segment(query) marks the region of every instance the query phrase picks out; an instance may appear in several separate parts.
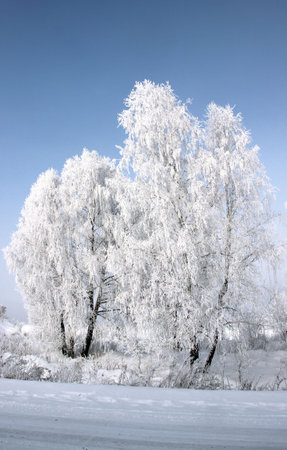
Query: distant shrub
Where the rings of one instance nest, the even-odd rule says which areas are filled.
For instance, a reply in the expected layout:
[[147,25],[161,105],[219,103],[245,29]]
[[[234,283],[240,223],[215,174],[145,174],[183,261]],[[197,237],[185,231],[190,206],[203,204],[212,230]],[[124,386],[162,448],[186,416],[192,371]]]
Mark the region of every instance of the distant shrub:
[[36,357],[32,355],[21,357],[16,356],[5,352],[1,359],[1,376],[5,378],[19,379],[26,380],[51,380],[51,372],[48,367],[45,366],[45,362]]

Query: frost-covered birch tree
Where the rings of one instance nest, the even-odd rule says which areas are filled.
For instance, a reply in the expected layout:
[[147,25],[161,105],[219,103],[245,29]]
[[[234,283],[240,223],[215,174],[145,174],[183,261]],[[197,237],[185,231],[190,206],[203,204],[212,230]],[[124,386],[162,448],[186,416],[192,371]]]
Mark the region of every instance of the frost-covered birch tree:
[[25,202],[18,225],[18,229],[12,236],[11,243],[4,251],[6,261],[11,272],[15,274],[16,282],[24,298],[28,312],[30,322],[34,324],[40,335],[50,342],[61,348],[64,344],[61,331],[63,310],[64,306],[60,296],[62,281],[62,275],[57,266],[57,251],[59,247],[58,242],[61,238],[63,225],[61,201],[59,194],[60,176],[51,169],[40,175],[37,181],[32,187],[29,195]]
[[[206,371],[212,361],[219,338],[226,326],[239,321],[251,300],[257,297],[259,291],[258,266],[259,261],[271,257],[274,250],[271,231],[272,215],[269,204],[273,191],[258,156],[258,147],[250,147],[250,135],[243,127],[240,114],[235,116],[231,107],[224,108],[211,104],[208,108],[206,121],[200,124],[188,112],[186,106],[176,98],[169,84],[157,85],[149,81],[136,84],[126,102],[126,109],[119,115],[119,122],[128,134],[121,152],[122,156],[121,167],[131,168],[135,175],[134,188],[138,204],[135,223],[129,222],[138,235],[130,233],[126,243],[133,255],[130,261],[131,284],[125,291],[140,334],[147,337],[145,347],[152,341],[152,346],[160,347],[188,349],[191,366],[199,357],[200,347],[206,340],[210,341],[207,359],[203,365]],[[147,335],[153,336],[154,340],[148,339]]]
[[[169,84],[157,85],[149,81],[137,84],[126,101],[126,109],[119,115],[119,122],[124,128],[127,134],[125,144],[121,151],[122,156],[121,167],[131,168],[135,174],[134,188],[138,206],[136,216],[138,221],[131,227],[137,230],[137,238],[131,233],[125,244],[132,249],[134,255],[130,268],[132,284],[128,289],[131,309],[138,327],[138,334],[145,336],[145,348],[151,346],[156,348],[163,347],[170,348],[186,346],[194,351],[194,333],[196,317],[194,310],[197,306],[191,295],[191,285],[197,271],[194,259],[196,255],[192,221],[193,212],[191,198],[199,187],[196,177],[189,173],[192,169],[189,159],[194,146],[197,141],[197,122],[190,116],[185,105],[176,98]],[[193,186],[189,182],[189,174],[193,181]]]
[[72,320],[81,317],[81,322],[87,325],[84,344],[81,349],[82,356],[88,356],[97,317],[113,310],[113,303],[115,292],[116,282],[113,274],[109,273],[108,260],[109,247],[114,245],[113,230],[118,209],[108,181],[116,174],[112,162],[107,158],[101,158],[97,153],[84,150],[81,157],[76,157],[67,161],[61,174],[61,195],[67,223],[67,244],[64,248],[68,250],[66,257],[63,262],[64,276],[67,284],[64,292],[66,308],[66,322],[70,331],[80,329]]
[[88,356],[97,319],[113,310],[116,282],[113,274],[109,272],[108,256],[110,247],[114,245],[113,230],[118,210],[108,181],[115,176],[114,166],[108,158],[101,158],[97,153],[84,150],[81,157],[76,157],[67,161],[59,177],[54,170],[50,170],[41,175],[33,187],[22,211],[17,231],[13,234],[10,246],[5,251],[6,260],[11,271],[15,273],[17,283],[25,299],[31,323],[35,325],[42,337],[60,348],[64,354],[73,357],[78,354]]
[[204,146],[201,150],[202,166],[202,172],[204,179],[203,191],[209,207],[209,218],[206,233],[209,248],[206,258],[206,262],[212,282],[209,288],[212,301],[209,312],[210,320],[208,325],[211,344],[205,368],[211,364],[217,345],[219,337],[224,327],[242,319],[244,312],[251,306],[251,302],[260,299],[260,290],[259,265],[260,261],[267,261],[272,259],[276,253],[273,239],[272,228],[274,216],[271,211],[270,204],[274,191],[265,173],[265,169],[259,159],[257,146],[250,147],[251,140],[249,132],[244,128],[240,114],[235,115],[231,106],[221,107],[212,103],[208,106],[204,132]]

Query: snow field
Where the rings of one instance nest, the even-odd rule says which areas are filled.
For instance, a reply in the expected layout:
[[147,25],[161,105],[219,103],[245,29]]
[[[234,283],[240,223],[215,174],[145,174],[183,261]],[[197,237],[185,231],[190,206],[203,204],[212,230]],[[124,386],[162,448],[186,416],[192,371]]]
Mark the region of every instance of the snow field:
[[85,449],[231,449],[286,449],[287,437],[287,391],[272,392],[236,391],[201,391],[105,385],[84,385],[0,379],[0,448],[4,450],[33,449]]

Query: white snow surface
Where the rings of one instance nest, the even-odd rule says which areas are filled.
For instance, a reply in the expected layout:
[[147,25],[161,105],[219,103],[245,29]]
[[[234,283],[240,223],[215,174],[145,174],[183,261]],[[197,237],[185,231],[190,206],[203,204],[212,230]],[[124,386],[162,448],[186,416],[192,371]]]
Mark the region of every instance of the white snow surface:
[[0,450],[31,449],[79,449],[84,450],[97,449],[287,449],[287,391],[209,391],[104,385],[84,385],[0,379]]

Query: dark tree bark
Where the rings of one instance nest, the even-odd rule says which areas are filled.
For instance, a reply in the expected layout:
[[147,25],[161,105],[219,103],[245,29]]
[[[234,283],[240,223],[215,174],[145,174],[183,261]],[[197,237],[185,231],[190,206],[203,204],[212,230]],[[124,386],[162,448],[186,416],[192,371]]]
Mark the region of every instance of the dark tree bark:
[[192,367],[194,363],[199,357],[199,347],[198,343],[195,342],[193,346],[190,348],[189,355],[189,359],[190,367]]
[[75,342],[73,337],[71,337],[70,340],[70,344],[68,348],[68,351],[67,356],[71,358],[75,358],[75,353],[74,348]]
[[95,325],[99,310],[100,305],[102,300],[102,290],[101,288],[94,308],[94,291],[92,288],[89,293],[90,313],[87,332],[84,346],[82,350],[81,355],[83,357],[88,357],[90,349],[91,344],[92,342]]
[[177,304],[175,305],[174,318],[174,329],[173,342],[173,346],[174,350],[177,350],[182,351],[182,347],[177,337],[177,329],[178,313],[178,309],[179,305]]
[[217,347],[219,337],[218,330],[216,329],[214,337],[212,346],[208,355],[204,368],[204,373],[207,372],[207,371],[211,364]]
[[60,322],[61,333],[62,345],[61,350],[63,355],[67,356],[67,352],[68,352],[66,341],[65,328],[63,314],[62,312],[61,317],[61,324]]
[[[204,368],[204,372],[206,372],[210,366],[213,360],[217,346],[219,338],[219,335],[218,328],[216,328],[211,348],[206,361]],[[226,277],[223,284],[219,294],[218,297],[218,315],[220,315],[223,307],[223,299],[228,290],[228,278]]]
[[62,344],[61,350],[63,355],[73,358],[75,357],[74,347],[75,343],[74,339],[72,336],[70,339],[69,345],[67,345],[66,338],[66,332],[65,330],[64,317],[62,312],[61,317],[61,321],[60,326],[61,330]]

